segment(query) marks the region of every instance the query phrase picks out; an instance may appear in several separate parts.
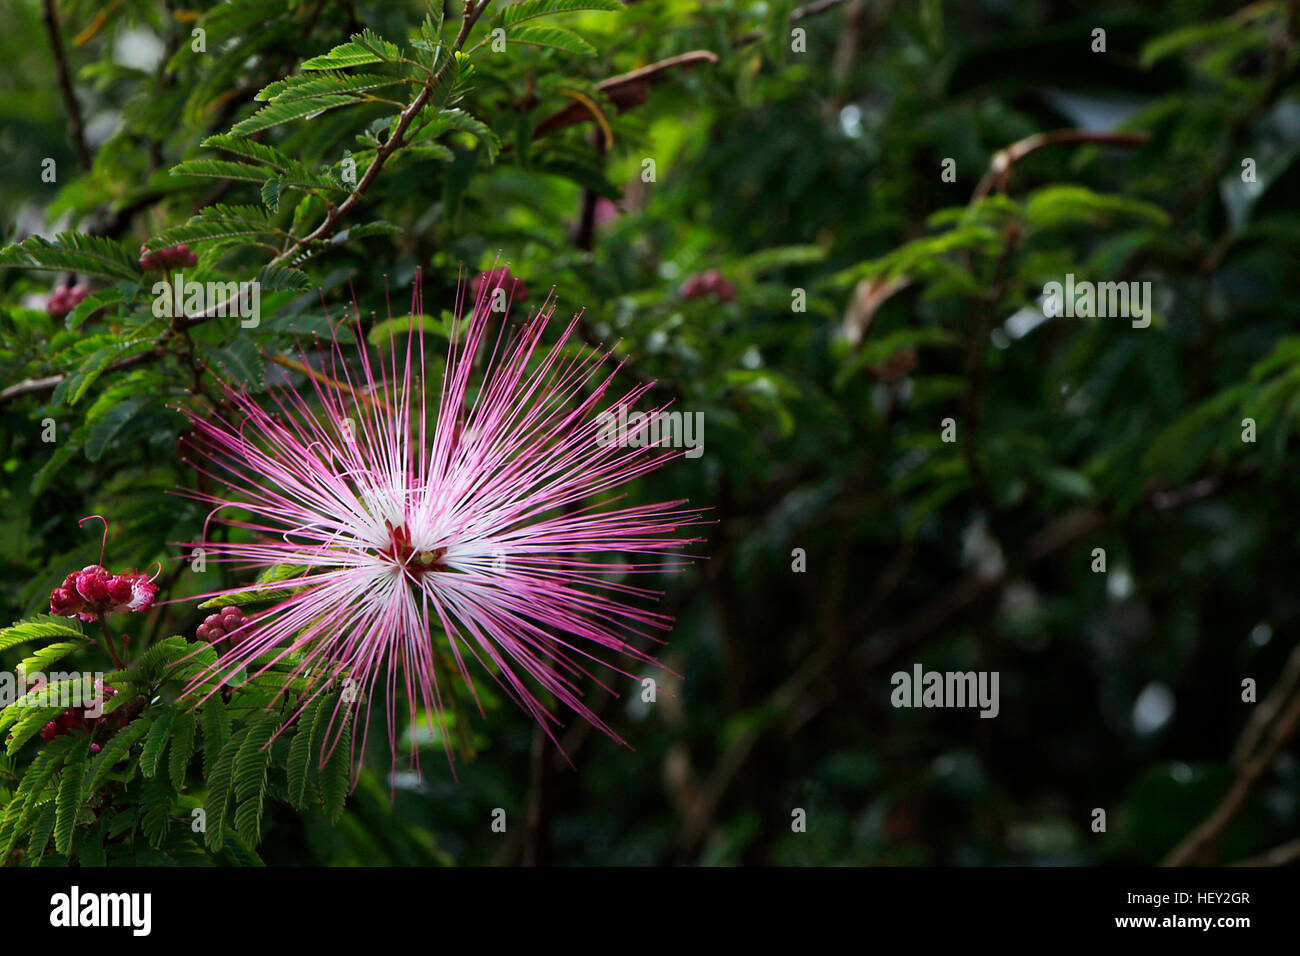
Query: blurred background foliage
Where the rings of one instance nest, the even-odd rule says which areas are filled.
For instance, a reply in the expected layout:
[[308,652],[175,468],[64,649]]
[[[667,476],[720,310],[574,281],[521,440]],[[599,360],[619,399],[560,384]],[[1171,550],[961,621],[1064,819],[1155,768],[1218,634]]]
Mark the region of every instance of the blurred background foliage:
[[[168,604],[153,611],[139,636],[192,632],[204,615],[183,598],[238,579],[225,570],[184,575],[175,542],[198,539],[203,514],[166,490],[195,482],[175,451],[183,420],[168,408],[216,370],[260,388],[276,355],[351,299],[382,314],[386,284],[400,303],[420,267],[428,301],[447,309],[459,277],[505,260],[537,304],[553,286],[562,313],[583,309],[583,335],[628,357],[626,380],[656,379],[656,395],[705,417],[705,453],[640,481],[636,500],[682,497],[713,509],[700,564],[663,582],[663,608],[676,616],[654,705],[592,689],[589,699],[634,746],[627,750],[568,720],[565,760],[508,704],[474,720],[453,781],[438,741],[425,741],[424,776],[388,778],[377,754],[338,824],[270,806],[260,853],[267,863],[858,864],[1159,863],[1226,799],[1224,818],[1178,850],[1180,862],[1294,859],[1300,816],[1297,554],[1300,493],[1293,466],[1300,409],[1297,4],[1040,0],[642,1],[556,20],[590,44],[477,50],[458,105],[483,124],[395,155],[336,233],[263,297],[264,325],[252,332],[219,320],[169,338],[138,279],[16,268],[0,270],[1,621],[39,611],[66,572],[96,560],[99,542],[75,524],[86,513],[110,517],[109,565],[165,564]],[[0,0],[0,217],[6,242],[74,230],[135,250],[205,209],[256,208],[284,229],[320,218],[319,199],[276,203],[258,183],[170,173],[179,162],[236,158],[202,143],[262,108],[253,96],[364,27],[399,43],[416,38],[426,8],[414,2]],[[312,170],[336,170],[395,109],[363,102],[254,134]],[[890,675],[920,662],[930,669],[1000,672],[1001,714],[892,708]],[[1152,322],[1044,316],[1038,297],[1064,278],[1151,283]],[[249,279],[285,244],[193,241],[197,278]],[[78,281],[109,297],[55,320],[44,307],[56,284]],[[71,91],[63,92],[47,31],[54,11]],[[716,269],[725,292],[684,296],[684,283]],[[40,441],[44,418],[58,422],[58,443]],[[1243,679],[1257,681],[1259,703],[1242,702]],[[495,807],[507,810],[507,834],[490,829]],[[794,807],[807,811],[807,832],[791,832]],[[470,42],[487,37],[495,2]]]

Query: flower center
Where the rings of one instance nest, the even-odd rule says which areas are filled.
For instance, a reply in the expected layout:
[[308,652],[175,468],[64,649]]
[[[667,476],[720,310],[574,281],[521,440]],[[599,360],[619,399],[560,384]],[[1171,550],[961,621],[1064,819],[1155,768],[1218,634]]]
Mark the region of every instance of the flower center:
[[388,559],[417,581],[424,573],[446,569],[442,560],[446,552],[446,548],[437,548],[430,550],[416,550],[412,545],[409,533],[403,524],[393,528],[390,522],[384,521],[389,533],[390,541],[389,545],[378,550],[379,554]]

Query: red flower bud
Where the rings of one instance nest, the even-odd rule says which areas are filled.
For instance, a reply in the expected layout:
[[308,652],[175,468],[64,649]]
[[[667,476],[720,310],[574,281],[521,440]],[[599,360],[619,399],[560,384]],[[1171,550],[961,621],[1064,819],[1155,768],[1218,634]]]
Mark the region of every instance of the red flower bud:
[[108,598],[116,605],[122,605],[128,603],[132,596],[132,586],[134,575],[126,574],[112,576],[109,582],[108,589]]
[[70,617],[83,609],[85,605],[80,595],[74,590],[65,587],[55,588],[50,597],[50,610],[52,614]]
[[108,597],[108,587],[111,579],[109,574],[102,566],[92,565],[86,567],[76,575],[75,586],[77,591],[87,602],[96,604],[104,602]]

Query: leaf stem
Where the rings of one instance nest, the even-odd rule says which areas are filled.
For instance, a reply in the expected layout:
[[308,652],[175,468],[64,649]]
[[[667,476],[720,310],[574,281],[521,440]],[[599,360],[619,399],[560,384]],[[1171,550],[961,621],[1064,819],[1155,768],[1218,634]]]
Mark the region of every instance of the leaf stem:
[[[123,656],[119,656],[116,650],[111,632],[108,627],[105,617],[101,615],[99,621],[105,640],[106,649],[115,666],[119,669],[124,669],[126,666],[126,662]],[[126,642],[124,637],[123,642],[123,648],[125,652]]]

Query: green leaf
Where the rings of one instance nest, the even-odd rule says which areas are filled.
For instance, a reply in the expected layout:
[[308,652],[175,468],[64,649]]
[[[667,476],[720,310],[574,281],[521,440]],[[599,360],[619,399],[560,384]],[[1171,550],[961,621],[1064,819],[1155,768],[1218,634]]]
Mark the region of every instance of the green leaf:
[[1231,31],[1230,25],[1221,20],[1213,20],[1208,22],[1189,25],[1161,35],[1150,41],[1143,48],[1140,55],[1140,64],[1144,69],[1148,69],[1163,59],[1190,47],[1221,39]]
[[282,172],[293,170],[300,164],[272,146],[227,134],[217,134],[206,138],[202,143],[203,146],[223,149],[243,156]]
[[38,734],[45,725],[65,709],[60,706],[20,705],[15,703],[4,711],[6,717],[11,713],[17,716],[6,742],[6,753],[11,756],[15,754],[30,740]]
[[339,731],[334,746],[319,774],[320,791],[324,810],[326,817],[333,822],[341,816],[349,789],[352,775],[351,751],[352,737],[352,710],[345,710],[342,715],[342,726]]
[[55,824],[57,807],[55,801],[51,800],[41,805],[31,831],[28,846],[28,865],[33,866],[38,865],[45,853]]
[[500,141],[494,132],[478,119],[461,109],[442,109],[410,141],[416,143],[429,139],[435,139],[448,132],[460,132],[474,136],[476,140],[486,146],[489,161],[494,161],[499,153]]
[[65,320],[65,328],[75,330],[81,327],[89,317],[98,310],[110,305],[124,301],[129,295],[123,287],[131,288],[133,283],[125,282],[120,285],[98,291],[88,296],[69,313]]
[[811,245],[799,245],[767,248],[746,256],[734,265],[734,269],[738,273],[757,275],[772,269],[822,262],[827,257],[827,250],[819,246]]
[[264,713],[248,728],[235,759],[233,779],[235,799],[240,802],[235,815],[235,828],[241,839],[251,846],[259,842],[270,754],[269,741],[281,724],[277,714]]
[[231,719],[224,702],[218,694],[214,694],[204,701],[199,710],[204,742],[203,763],[203,775],[210,780],[215,772],[219,755],[228,739],[231,731]]
[[216,178],[252,182],[264,182],[272,176],[272,172],[264,168],[249,164],[223,160],[196,159],[184,161],[171,168],[170,174],[174,176],[191,176]]
[[1168,213],[1151,203],[1122,196],[1100,194],[1081,186],[1071,185],[1053,185],[1036,190],[1025,203],[1025,218],[1031,228],[1044,229],[1066,225],[1078,225],[1101,226],[1118,217],[1142,219],[1156,226],[1166,226],[1169,220]]
[[241,867],[265,867],[265,863],[256,852],[243,841],[238,834],[233,834],[227,842],[225,848],[225,854],[232,864]]
[[317,722],[327,701],[334,701],[334,696],[321,692],[303,710],[298,717],[296,730],[290,747],[287,765],[287,773],[289,788],[289,799],[292,805],[300,810],[306,809]]
[[117,405],[96,422],[92,427],[85,443],[86,458],[91,461],[98,461],[109,444],[143,406],[147,405],[153,398],[147,394],[134,395]]
[[616,0],[521,0],[523,1],[502,8],[497,18],[498,22],[507,27],[533,18],[582,10],[607,11],[620,11],[623,5]]
[[331,95],[281,102],[272,103],[233,126],[229,132],[233,136],[247,136],[255,132],[293,120],[309,118],[329,110],[356,102],[353,97],[345,95]]
[[230,798],[235,760],[248,727],[236,732],[222,745],[209,777],[209,787],[205,801],[206,821],[205,842],[209,849],[220,850],[224,842],[226,817]]
[[391,223],[381,220],[362,224],[339,231],[335,238],[335,243],[341,243],[346,241],[380,235],[391,235],[401,233],[400,228]]
[[220,371],[224,379],[233,384],[241,384],[247,387],[260,386],[264,385],[266,380],[266,368],[257,344],[248,338],[239,338],[223,348],[214,349],[209,352],[210,364]]
[[159,713],[153,724],[145,741],[140,757],[140,771],[147,778],[155,776],[160,765],[162,754],[170,734],[176,715],[176,711],[169,709]]
[[56,851],[66,854],[70,852],[74,829],[81,811],[82,797],[91,740],[91,735],[83,735],[74,745],[63,766],[57,800],[57,817],[54,829]]
[[137,259],[125,250],[119,243],[107,238],[72,232],[57,234],[52,241],[34,234],[21,242],[0,249],[0,268],[13,267],[53,271],[65,271],[90,274],[113,279],[137,279],[142,275]]
[[270,757],[269,741],[281,725],[276,713],[263,713],[249,725],[234,763],[234,792],[236,799],[243,800],[264,788],[266,771]]
[[84,634],[65,619],[49,615],[38,615],[0,630],[0,651],[4,651],[15,645],[29,641],[52,637],[84,639]]
[[27,657],[18,665],[24,674],[30,675],[47,670],[49,666],[77,650],[87,647],[91,642],[85,638],[80,640],[54,643],[44,647]]
[[37,811],[39,802],[75,742],[71,736],[61,736],[47,744],[34,759],[24,774],[14,795],[5,808],[3,824],[0,824],[0,861],[7,860],[17,840]]
[[81,449],[79,441],[75,440],[75,438],[63,441],[33,477],[30,488],[34,495],[40,494],[48,485],[62,468],[68,464]]
[[[208,599],[199,605],[199,610],[219,610],[227,606],[242,607],[252,604],[279,601],[291,596],[298,590],[294,587],[279,589],[265,589],[236,591]],[[260,573],[255,581],[257,585],[273,584],[285,581],[297,581],[309,570],[308,566],[283,564],[273,566]]]
[[56,387],[52,400],[56,403],[75,405],[88,390],[113,363],[122,359],[153,350],[156,346],[151,338],[141,336],[134,339],[127,339],[113,343],[92,353]]
[[266,265],[259,271],[258,278],[263,292],[280,291],[303,291],[311,288],[311,281],[308,275],[300,270],[282,266]]
[[302,70],[330,70],[350,68],[357,66],[382,62],[394,62],[400,58],[400,50],[393,44],[383,39],[373,32],[367,29],[353,36],[349,42],[336,46],[326,54],[312,58],[302,64]]
[[154,717],[152,713],[146,713],[128,724],[111,737],[101,750],[92,763],[86,788],[87,796],[92,796],[111,770],[127,756],[131,748],[150,730]]
[[371,74],[349,74],[328,72],[304,76],[296,75],[272,83],[260,91],[255,98],[259,101],[287,102],[327,95],[361,94],[368,91],[404,83],[403,78]]
[[170,829],[172,812],[175,806],[176,796],[164,777],[160,776],[148,781],[142,789],[140,801],[141,813],[141,829],[151,845],[156,849],[162,848]]
[[553,27],[522,27],[507,31],[507,43],[515,43],[554,48],[577,55],[594,56],[597,52],[594,46],[577,34],[571,31]]
[[173,726],[171,746],[169,756],[169,774],[172,786],[175,790],[180,791],[184,789],[188,767],[193,754],[196,732],[196,722],[192,713],[187,711],[177,713]]
[[168,245],[200,243],[232,238],[263,236],[275,232],[274,227],[268,224],[244,220],[193,221],[167,230],[163,235],[163,242]]
[[270,211],[274,212],[278,210],[281,192],[285,184],[283,180],[276,178],[271,178],[264,183],[261,189],[261,197],[263,202]]

